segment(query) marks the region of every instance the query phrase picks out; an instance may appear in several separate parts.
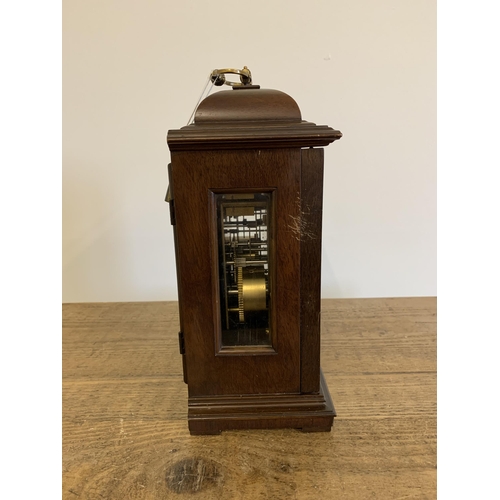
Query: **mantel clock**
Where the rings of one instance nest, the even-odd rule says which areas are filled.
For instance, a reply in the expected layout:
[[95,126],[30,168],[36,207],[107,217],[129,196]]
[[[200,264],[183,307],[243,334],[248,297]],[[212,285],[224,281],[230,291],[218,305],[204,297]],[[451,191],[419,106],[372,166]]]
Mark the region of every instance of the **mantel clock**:
[[[214,70],[210,78],[215,85],[229,84],[233,88],[210,95],[197,106],[193,124],[168,132],[167,141],[171,154],[168,195],[175,245],[180,324],[179,336],[185,381],[188,386],[188,424],[191,434],[216,434],[229,429],[296,428],[305,431],[330,431],[335,412],[320,366],[320,303],[323,147],[343,136],[339,131],[302,120],[300,109],[293,99],[281,91],[264,89],[252,84],[250,71],[246,67],[242,70]],[[228,82],[224,76],[229,73],[240,74],[240,83]]]

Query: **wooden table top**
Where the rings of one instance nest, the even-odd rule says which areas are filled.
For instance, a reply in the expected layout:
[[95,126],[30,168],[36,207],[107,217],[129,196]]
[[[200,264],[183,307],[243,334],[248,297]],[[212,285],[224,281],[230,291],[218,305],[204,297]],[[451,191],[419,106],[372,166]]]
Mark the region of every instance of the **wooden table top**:
[[322,341],[321,364],[337,413],[331,433],[305,433],[295,430],[227,431],[218,436],[190,436],[187,425],[187,388],[182,380],[182,364],[178,349],[178,319],[177,302],[108,303],[67,304],[63,305],[63,499],[109,500],[186,498],[215,499],[430,499],[436,496],[436,297],[420,298],[348,299],[322,300]]

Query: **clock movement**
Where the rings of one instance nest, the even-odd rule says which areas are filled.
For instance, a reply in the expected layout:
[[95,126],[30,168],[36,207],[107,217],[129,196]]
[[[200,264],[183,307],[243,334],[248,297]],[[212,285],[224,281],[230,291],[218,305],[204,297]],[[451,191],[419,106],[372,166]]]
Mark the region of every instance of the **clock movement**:
[[[217,86],[227,84],[233,88],[207,96],[197,107],[192,124],[168,132],[167,141],[170,151],[168,202],[173,226],[178,288],[180,329],[179,340],[185,381],[188,387],[188,425],[191,434],[216,434],[228,429],[295,428],[305,431],[330,431],[335,412],[320,366],[320,299],[323,174],[323,147],[342,137],[339,131],[302,120],[300,109],[293,99],[282,91],[265,89],[253,84],[250,71],[246,67],[241,70],[213,70],[210,81]],[[240,82],[228,82],[226,74],[239,74]]]

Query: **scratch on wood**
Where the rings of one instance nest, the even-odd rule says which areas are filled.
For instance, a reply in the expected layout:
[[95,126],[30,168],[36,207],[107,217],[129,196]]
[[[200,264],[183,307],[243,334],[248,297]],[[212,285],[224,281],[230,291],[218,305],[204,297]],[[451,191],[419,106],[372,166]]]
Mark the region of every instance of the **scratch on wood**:
[[166,482],[169,489],[176,493],[194,493],[211,486],[214,486],[220,483],[222,477],[217,463],[200,457],[194,458],[187,458],[174,463],[168,470],[166,476]]
[[301,206],[300,196],[295,200],[299,210],[299,214],[300,215],[296,216],[289,214],[291,221],[288,225],[294,236],[298,241],[308,239],[316,239],[317,237],[316,233],[310,229],[309,225],[308,220],[311,214],[311,210],[309,205],[305,203]]

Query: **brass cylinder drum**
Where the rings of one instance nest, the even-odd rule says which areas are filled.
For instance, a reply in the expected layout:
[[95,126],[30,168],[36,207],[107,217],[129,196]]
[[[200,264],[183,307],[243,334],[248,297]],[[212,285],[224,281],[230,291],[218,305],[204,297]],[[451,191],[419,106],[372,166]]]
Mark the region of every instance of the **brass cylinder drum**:
[[242,293],[243,297],[243,308],[245,312],[254,311],[261,311],[266,310],[266,287],[265,272],[263,267],[253,267],[247,267],[243,269],[243,289]]

